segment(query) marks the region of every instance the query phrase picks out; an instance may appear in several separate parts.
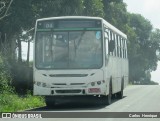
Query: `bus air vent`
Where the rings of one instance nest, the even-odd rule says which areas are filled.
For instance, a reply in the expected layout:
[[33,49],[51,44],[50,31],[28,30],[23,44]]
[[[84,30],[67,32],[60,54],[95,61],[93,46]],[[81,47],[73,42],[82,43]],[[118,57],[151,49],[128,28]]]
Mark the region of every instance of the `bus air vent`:
[[48,76],[53,77],[85,77],[89,75],[87,74],[51,74]]
[[84,85],[86,83],[72,83],[69,85]]
[[51,83],[54,85],[68,85],[65,83]]
[[81,90],[55,90],[57,94],[58,93],[81,93]]

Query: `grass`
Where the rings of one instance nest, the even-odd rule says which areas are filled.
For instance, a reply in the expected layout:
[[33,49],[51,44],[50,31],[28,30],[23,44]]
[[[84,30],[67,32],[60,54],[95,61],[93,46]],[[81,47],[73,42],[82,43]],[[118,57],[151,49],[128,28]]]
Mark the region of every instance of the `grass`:
[[24,110],[29,109],[35,108],[36,107],[45,106],[44,99],[41,97],[37,96],[33,96],[30,94],[28,94],[22,97],[19,97],[18,95],[6,92],[7,93],[0,94],[0,112],[15,112]]
[[[16,93],[14,88],[10,86],[10,83],[12,79],[10,73],[10,66],[12,66],[7,63],[8,62],[6,58],[4,56],[3,58],[0,52],[0,112],[15,112],[20,111],[37,107],[43,106],[45,105],[44,100],[42,97],[38,96],[32,96],[31,93],[28,92],[28,93],[22,96],[20,96]],[[23,73],[25,73],[24,71]]]

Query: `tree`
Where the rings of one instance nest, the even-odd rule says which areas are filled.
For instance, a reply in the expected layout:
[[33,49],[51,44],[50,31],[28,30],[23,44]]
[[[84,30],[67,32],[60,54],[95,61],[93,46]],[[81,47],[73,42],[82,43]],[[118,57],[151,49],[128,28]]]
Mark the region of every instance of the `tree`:
[[83,15],[88,16],[89,16],[104,17],[104,13],[103,8],[104,7],[102,1],[103,0],[83,0],[83,4],[84,8],[83,11]]
[[118,28],[123,31],[124,30],[124,26],[126,25],[128,21],[127,21],[128,19],[126,5],[127,4],[123,3],[123,0],[103,0],[104,10],[105,14],[104,18],[110,23]]
[[[8,9],[9,10],[11,5],[13,1],[14,0],[10,0],[9,2],[6,0],[2,0],[4,1],[0,1],[0,20],[1,20],[9,15],[8,13]],[[7,4],[8,4],[8,5],[7,6]]]
[[[158,47],[154,45],[160,45],[156,42],[158,41],[154,41],[153,36],[152,30],[152,26],[150,22],[142,16],[138,14],[130,14],[129,17],[129,25],[133,30],[136,36],[135,38],[131,39],[130,40],[129,51],[130,73],[130,80],[132,81],[139,80],[143,82],[143,78],[146,81],[150,81],[151,76],[148,76],[152,70],[155,70],[157,66],[157,62],[158,60],[156,55],[156,51],[158,48]],[[132,46],[133,44],[133,48]]]
[[[10,8],[8,12],[10,13],[10,16],[6,17],[2,20],[1,21],[0,26],[1,39],[1,43],[4,43],[4,40],[6,40],[8,44],[8,47],[6,47],[10,49],[7,49],[9,52],[8,56],[12,55],[15,55],[15,50],[16,46],[18,46],[19,52],[19,61],[21,61],[21,40],[18,38],[21,36],[22,32],[30,29],[35,25],[35,21],[34,14],[32,8],[32,3],[31,5],[32,0],[23,1],[19,0],[17,0],[12,2],[12,6],[10,6]],[[15,60],[14,56],[11,56],[10,59],[10,60],[15,61]],[[15,43],[18,42],[18,44]],[[3,38],[6,37],[5,39]]]
[[[153,63],[156,63],[159,59],[160,61],[160,29],[156,29],[153,31],[152,32],[150,36],[150,40],[151,44],[150,44],[152,52],[153,53],[156,53],[156,55],[154,54],[155,62]],[[151,70],[156,70],[157,64],[155,64],[155,68]],[[153,55],[150,57],[153,58]]]
[[32,8],[34,13],[36,17],[36,19],[40,18],[49,17],[61,16],[70,15],[81,15],[82,13],[83,6],[82,4],[82,0],[71,0],[73,1],[67,0],[45,0],[47,1],[41,0],[35,0],[33,1],[32,2]]

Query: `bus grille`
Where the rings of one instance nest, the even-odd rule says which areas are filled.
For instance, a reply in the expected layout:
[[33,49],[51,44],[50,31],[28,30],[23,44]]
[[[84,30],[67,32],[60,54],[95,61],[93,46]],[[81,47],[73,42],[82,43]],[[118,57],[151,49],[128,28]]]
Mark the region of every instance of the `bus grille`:
[[56,93],[81,93],[81,90],[56,90]]

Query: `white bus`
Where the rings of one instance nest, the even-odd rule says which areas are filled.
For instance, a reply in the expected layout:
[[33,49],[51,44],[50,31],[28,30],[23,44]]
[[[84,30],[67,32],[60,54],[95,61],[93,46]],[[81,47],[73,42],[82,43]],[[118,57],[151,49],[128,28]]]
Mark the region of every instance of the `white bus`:
[[102,18],[96,17],[74,16],[66,16],[64,17],[55,17],[39,19],[36,22],[35,32],[34,49],[34,84],[33,91],[34,95],[40,95],[45,96],[46,104],[48,106],[54,105],[60,99],[75,99],[73,98],[82,99],[92,99],[92,97],[102,99],[103,104],[111,104],[112,96],[116,96],[118,98],[123,98],[123,91],[126,86],[128,82],[128,70],[127,47],[127,36],[119,30],[109,23]]

